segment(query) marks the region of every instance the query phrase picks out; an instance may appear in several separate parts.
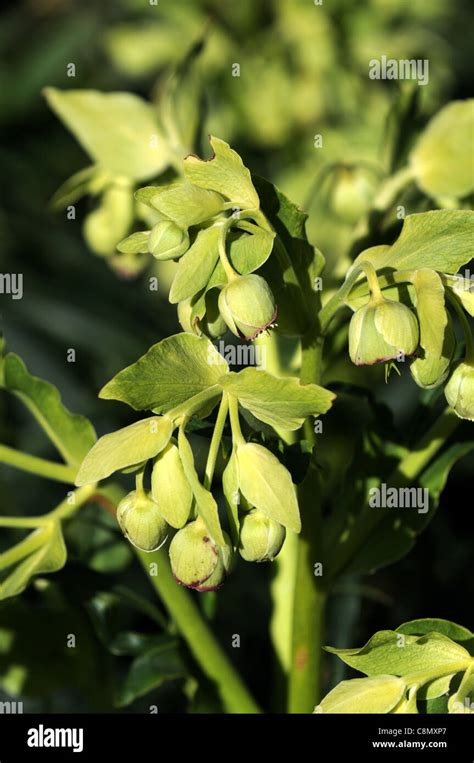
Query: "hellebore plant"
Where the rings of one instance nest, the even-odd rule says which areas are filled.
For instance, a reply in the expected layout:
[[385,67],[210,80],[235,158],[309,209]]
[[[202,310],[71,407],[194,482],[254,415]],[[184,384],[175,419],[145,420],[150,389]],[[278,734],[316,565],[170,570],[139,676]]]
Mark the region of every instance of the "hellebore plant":
[[[474,447],[474,440],[446,446],[461,419],[474,419],[474,355],[467,313],[474,315],[471,285],[455,274],[474,256],[474,213],[461,206],[407,215],[388,243],[362,248],[337,287],[317,289],[326,261],[305,237],[305,215],[268,181],[252,176],[239,155],[221,138],[210,137],[211,159],[175,155],[149,106],[133,95],[48,90],[47,100],[91,155],[95,165],[68,184],[68,192],[102,194],[98,208],[85,221],[85,236],[95,251],[107,257],[119,272],[137,273],[153,261],[174,260],[176,265],[168,299],[177,309],[183,332],[161,340],[104,385],[99,397],[124,403],[137,412],[137,422],[97,439],[89,422],[66,411],[50,384],[30,376],[20,358],[10,353],[3,357],[3,386],[24,400],[64,457],[62,465],[0,447],[3,462],[76,486],[73,500],[38,518],[0,518],[0,525],[33,528],[27,539],[0,556],[1,569],[11,570],[0,585],[3,599],[21,592],[35,575],[58,570],[67,560],[61,523],[94,497],[101,496],[116,506],[118,524],[204,673],[215,682],[228,712],[253,712],[259,710],[185,588],[225,596],[225,578],[238,572],[237,558],[259,564],[276,560],[271,590],[274,608],[270,628],[275,654],[284,679],[288,712],[358,712],[359,694],[376,698],[362,706],[372,712],[408,712],[416,706],[416,693],[437,684],[425,701],[449,690],[447,679],[465,674],[450,700],[452,707],[467,695],[473,659],[465,629],[433,620],[428,632],[404,625],[407,647],[393,657],[394,633],[377,634],[363,650],[335,650],[342,659],[368,676],[337,687],[319,704],[326,604],[336,582],[345,574],[369,572],[404,556],[433,515],[451,465]],[[357,397],[330,370],[336,358],[345,358],[357,366],[409,367],[416,385],[445,394],[448,407],[437,416],[431,411],[416,442],[396,443],[378,429],[377,410],[369,399]],[[366,499],[375,477],[355,454],[371,451],[378,464],[377,479],[395,486],[417,484],[430,490],[430,509],[426,515],[371,510]],[[375,180],[358,216],[371,204],[378,212],[391,210],[400,188],[412,182],[429,195],[431,182],[442,195],[433,161],[427,170],[420,158],[426,137],[422,135],[407,166],[375,192]],[[240,340],[259,342],[267,351],[267,368],[232,371],[212,342],[229,331]],[[134,126],[134,135],[105,133],[98,117],[102,112]],[[204,470],[197,463],[195,441],[201,429],[211,430]],[[129,492],[105,481],[120,473],[133,474]],[[337,204],[339,210],[352,177],[345,176]],[[174,180],[166,185],[161,173],[172,168]],[[291,363],[283,342],[292,348]],[[142,185],[158,177],[159,184]]]

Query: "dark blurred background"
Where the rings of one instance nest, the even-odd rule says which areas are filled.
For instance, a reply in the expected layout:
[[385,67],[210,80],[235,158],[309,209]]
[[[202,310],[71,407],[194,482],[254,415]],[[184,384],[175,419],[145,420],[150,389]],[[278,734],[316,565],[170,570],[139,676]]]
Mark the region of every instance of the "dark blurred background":
[[[313,197],[314,184],[324,163],[364,161],[383,169],[386,120],[399,95],[395,82],[368,83],[367,61],[379,55],[430,58],[430,87],[424,88],[414,124],[422,125],[444,102],[469,96],[473,73],[470,37],[474,8],[468,0],[335,0],[313,10],[311,2],[160,0],[156,7],[143,0],[115,0],[111,2],[32,0],[4,6],[1,24],[0,118],[3,130],[0,223],[2,272],[23,273],[25,297],[17,302],[1,294],[2,325],[8,349],[20,354],[32,372],[55,383],[68,407],[89,417],[100,434],[131,422],[135,415],[123,405],[97,400],[98,390],[113,374],[139,357],[151,344],[180,328],[164,288],[150,292],[146,272],[133,281],[121,278],[85,246],[80,223],[93,204],[88,197],[78,203],[76,221],[51,211],[50,200],[58,185],[89,162],[79,145],[48,109],[40,91],[46,86],[127,90],[158,100],[162,83],[194,42],[204,35],[206,43],[201,62],[206,100],[206,129],[229,141],[253,171],[269,178],[309,212],[309,235],[328,257],[330,273],[344,272],[351,227],[343,224]],[[131,655],[109,645],[115,633],[132,631],[152,637],[155,622],[146,605],[154,600],[135,561],[101,508],[89,506],[68,528],[71,561],[61,573],[31,587],[17,600],[0,605],[0,685],[5,696],[23,700],[25,711],[109,711],[130,667]],[[471,556],[474,521],[470,506],[472,458],[466,457],[454,468],[436,518],[406,559],[372,576],[342,581],[332,603],[326,642],[338,646],[361,645],[375,630],[394,628],[405,620],[424,616],[445,617],[473,628],[470,604],[474,593]],[[264,706],[271,706],[267,679],[271,669],[268,633],[270,568],[241,564],[218,597],[202,596],[199,603]],[[0,476],[1,512],[10,514],[41,513],[52,508],[64,493],[60,486],[1,467]],[[211,689],[194,694],[192,677],[168,682],[145,694],[146,684],[131,690],[122,706],[137,713],[156,703],[161,712],[219,708]],[[51,458],[54,453],[19,402],[1,393],[0,442]],[[401,422],[411,415],[418,389],[401,381],[389,402]],[[64,633],[77,633],[83,647],[81,657],[71,657],[64,648]],[[324,157],[313,148],[314,134],[324,134]],[[343,667],[330,660],[333,669],[331,684],[343,677]],[[230,77],[232,62],[241,62],[241,78]],[[241,634],[241,649],[230,648],[233,633]],[[65,75],[68,62],[76,63],[76,78]],[[69,348],[76,349],[76,363],[66,362]]]

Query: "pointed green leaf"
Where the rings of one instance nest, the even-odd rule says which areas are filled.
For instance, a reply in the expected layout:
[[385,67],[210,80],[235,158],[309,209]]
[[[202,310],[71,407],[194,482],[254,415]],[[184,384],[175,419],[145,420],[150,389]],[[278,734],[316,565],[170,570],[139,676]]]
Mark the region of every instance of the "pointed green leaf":
[[[356,258],[354,265],[368,259],[376,269],[388,268],[402,270],[414,270],[422,268],[429,268],[443,273],[454,274],[474,256],[474,212],[469,210],[436,210],[407,216],[398,239],[390,246],[374,247],[363,252]],[[364,286],[357,286],[353,291],[364,293]]]
[[168,636],[161,637],[162,643],[157,644],[139,654],[132,662],[124,679],[118,689],[115,703],[117,707],[125,707],[140,697],[145,695],[157,688],[164,682],[186,675],[186,668],[180,655],[178,641]]
[[151,480],[152,496],[159,508],[160,513],[171,526],[178,529],[184,526],[188,520],[191,509],[193,494],[185,474],[177,446],[173,443],[169,443],[167,447],[159,454],[154,463]]
[[[240,234],[237,238],[230,236],[226,242],[227,254],[232,266],[237,273],[244,275],[253,272],[262,266],[264,262],[268,259],[272,251],[275,235],[274,233],[264,230],[250,232]],[[220,260],[218,261],[206,288],[210,289],[217,286],[221,286],[228,282],[224,269]]]
[[106,478],[115,472],[130,466],[144,462],[158,454],[169,442],[173,429],[172,420],[166,416],[154,416],[142,420],[116,431],[105,435],[101,437],[87,455],[79,470],[76,481],[77,486],[93,483]]
[[420,687],[418,694],[418,699],[425,701],[431,700],[439,697],[448,692],[450,685],[455,673],[451,673],[432,680]]
[[28,555],[20,562],[0,585],[0,601],[19,594],[27,587],[33,576],[55,572],[63,567],[67,558],[67,552],[62,533],[61,523],[57,521],[52,521],[32,533],[40,544],[38,548]]
[[445,305],[444,288],[440,277],[436,271],[424,268],[417,270],[412,280],[416,293],[416,311],[420,326],[420,343],[426,354],[436,357],[440,357],[442,353],[445,329],[448,319]]
[[238,398],[240,404],[260,420],[274,427],[289,430],[296,430],[302,425],[306,417],[311,415],[316,416],[327,412],[336,396],[327,390],[315,384],[301,385],[298,379],[290,377],[280,378],[273,376],[265,371],[254,368],[248,368],[238,373],[230,373],[221,379],[221,385],[223,389]]
[[289,472],[269,450],[257,443],[247,443],[237,447],[236,453],[239,476],[239,489],[251,506],[258,508],[270,517],[289,529],[298,533],[301,529],[301,524],[295,488]]
[[410,688],[400,701],[391,711],[391,713],[396,714],[418,714],[417,701],[417,687],[415,686]]
[[180,302],[191,297],[207,285],[219,258],[218,243],[222,230],[220,226],[211,226],[200,231],[192,245],[180,260],[171,288],[168,300],[173,304]]
[[381,675],[371,678],[362,678],[343,681],[327,694],[314,712],[342,714],[380,714],[389,713],[399,702],[404,695],[405,685],[401,679],[390,675]]
[[233,451],[222,476],[222,484],[227,510],[227,514],[229,523],[230,533],[234,546],[237,546],[239,535],[239,518],[238,514],[239,500],[239,489],[238,466],[235,451]]
[[93,165],[79,171],[66,180],[58,189],[54,194],[51,200],[51,206],[56,211],[61,210],[72,204],[90,192],[90,187],[94,177],[97,172],[97,168]]
[[410,156],[410,161],[417,183],[426,194],[432,196],[444,196],[463,197],[474,191],[474,175],[472,163],[472,151],[474,131],[474,99],[469,100],[451,102],[441,109],[429,123],[416,144]]
[[148,253],[148,242],[150,235],[150,231],[140,231],[132,234],[118,244],[117,247],[118,251],[127,254],[144,253]]
[[364,647],[357,649],[337,649],[326,647],[327,651],[338,655],[346,664],[367,675],[372,676],[388,672],[393,675],[402,676],[423,671],[432,671],[434,677],[456,664],[469,663],[470,656],[466,649],[445,636],[437,633],[430,633],[420,637],[407,636],[391,631],[380,631],[373,636]]
[[425,635],[431,632],[436,632],[446,636],[454,641],[462,643],[466,641],[470,641],[474,639],[474,635],[469,629],[450,621],[438,618],[423,618],[406,622],[399,626],[395,631],[409,635],[414,635],[418,636]]
[[132,179],[141,180],[159,174],[168,166],[170,158],[169,148],[161,134],[150,105],[134,94],[122,92],[104,93],[94,90],[75,90],[61,91],[55,88],[46,88],[44,92],[49,105],[98,165],[116,175],[121,175]]
[[188,156],[184,162],[184,169],[185,175],[190,182],[202,188],[215,191],[244,209],[255,209],[259,207],[259,199],[252,182],[249,170],[245,167],[239,155],[225,142],[218,138],[211,136],[210,142],[214,155],[211,159],[204,161],[193,155]]
[[308,329],[313,317],[320,307],[320,292],[316,286],[316,279],[322,272],[325,262],[323,254],[309,244],[305,230],[307,215],[292,202],[273,184],[260,177],[253,177],[254,182],[261,201],[261,208],[278,235],[278,245],[274,251],[274,257],[264,265],[261,274],[268,281],[279,309],[278,327],[280,333],[289,336],[299,336]]
[[474,317],[474,279],[470,278],[466,278],[459,275],[451,276],[445,275],[442,276],[443,280],[452,290],[457,296],[461,302],[463,307],[470,316]]
[[223,546],[225,545],[225,541],[220,524],[217,504],[212,495],[200,482],[194,464],[194,458],[191,446],[181,427],[179,431],[178,442],[179,452],[185,474],[190,485],[196,501],[198,513],[204,521],[211,536],[216,543]]
[[[228,370],[227,363],[208,339],[187,333],[180,333],[167,338],[151,347],[146,354],[137,361],[120,372],[104,386],[100,393],[100,398],[120,400],[137,410],[148,409],[164,413],[213,387]],[[215,387],[216,399],[222,391]]]
[[214,192],[186,182],[169,185],[155,188],[155,193],[150,200],[153,207],[182,228],[187,228],[209,219],[220,213],[223,209],[224,203],[222,196]]
[[70,413],[63,405],[58,391],[53,385],[37,377],[30,375],[23,361],[16,354],[8,353],[4,360],[4,385],[6,389],[16,394],[28,408],[67,463],[74,466],[79,465],[96,440],[96,435],[93,427],[85,417]]

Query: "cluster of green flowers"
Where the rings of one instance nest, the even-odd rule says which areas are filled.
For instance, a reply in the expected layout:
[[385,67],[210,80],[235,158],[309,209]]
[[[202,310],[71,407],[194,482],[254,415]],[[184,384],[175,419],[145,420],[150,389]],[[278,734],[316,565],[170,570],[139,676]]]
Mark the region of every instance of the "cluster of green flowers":
[[[121,400],[137,410],[151,410],[155,415],[100,439],[87,455],[78,474],[77,485],[97,482],[117,471],[136,471],[136,487],[118,505],[117,519],[124,534],[139,550],[150,552],[160,548],[174,531],[168,552],[176,581],[199,592],[217,589],[224,581],[238,552],[246,562],[272,561],[282,548],[287,531],[300,532],[301,526],[296,489],[289,472],[255,432],[246,442],[239,424],[239,405],[278,432],[299,429],[307,418],[327,412],[335,395],[316,384],[302,384],[294,377],[279,378],[253,368],[233,374],[210,340],[228,331],[249,341],[274,324],[278,312],[271,287],[258,271],[274,251],[272,266],[263,271],[278,295],[283,326],[293,338],[317,330],[321,340],[337,310],[347,304],[355,311],[349,324],[349,356],[356,366],[412,359],[410,369],[415,382],[424,389],[445,385],[446,398],[458,416],[474,420],[474,352],[469,326],[449,275],[466,260],[467,253],[452,256],[447,274],[438,272],[439,262],[447,263],[442,236],[449,240],[449,226],[456,226],[456,212],[409,216],[395,247],[375,247],[359,255],[342,286],[321,310],[297,273],[301,247],[289,253],[264,212],[251,175],[236,152],[224,141],[211,137],[213,157],[206,162],[193,155],[186,157],[181,177],[171,185],[147,186],[135,192],[135,200],[151,209],[152,228],[132,233],[116,247],[124,256],[177,261],[169,296],[185,332],[158,343],[133,365],[122,371],[101,391],[103,397]],[[193,417],[206,418],[211,412],[221,397],[203,480],[199,478],[185,430]],[[223,530],[211,485],[228,413],[233,443],[221,480],[228,514],[228,533]],[[447,294],[466,333],[466,358],[454,362],[456,343],[452,321],[445,304]],[[293,239],[304,237],[304,216],[280,194],[278,202],[287,208]],[[436,244],[442,255],[413,251],[413,241],[426,241],[433,224],[441,231]],[[288,313],[297,312],[299,294],[310,322],[305,328],[287,326]],[[286,297],[273,273],[290,269],[294,278]],[[299,263],[305,271],[321,265],[313,250],[309,259]],[[150,490],[142,486],[148,463],[152,464]],[[470,221],[460,212],[467,238]]]
[[[165,544],[171,531],[176,530],[169,547],[169,555],[174,576],[181,585],[200,591],[214,590],[222,585],[230,569],[235,551],[247,562],[272,562],[283,546],[287,527],[299,531],[300,523],[295,489],[289,472],[268,449],[257,443],[244,442],[237,418],[231,419],[235,436],[234,449],[223,479],[230,488],[225,491],[228,503],[233,504],[231,521],[232,539],[221,528],[211,493],[199,482],[194,467],[191,447],[184,434],[182,421],[178,440],[170,436],[178,421],[166,415],[151,420],[149,431],[142,429],[141,442],[145,441],[150,432],[159,451],[152,459],[151,490],[146,490],[143,485],[146,462],[141,463],[136,479],[136,488],[125,496],[118,505],[117,520],[124,535],[135,547],[146,552],[155,551]],[[106,461],[104,444],[118,433],[102,437],[84,461],[78,477],[78,484],[83,484],[104,473],[102,465]],[[280,494],[275,506],[256,485],[250,463],[257,463],[259,476],[266,484],[275,484]],[[280,522],[270,516],[283,507]]]
[[376,272],[370,262],[361,260],[360,266],[367,274],[370,290],[370,297],[367,303],[354,312],[349,325],[349,352],[352,362],[358,366],[398,361],[411,357],[410,372],[417,385],[425,389],[437,388],[445,383],[444,391],[447,402],[459,417],[474,421],[474,348],[470,329],[456,294],[448,290],[454,308],[461,322],[465,337],[465,354],[463,359],[454,362],[456,340],[451,317],[444,307],[437,312],[444,317],[440,325],[432,324],[431,331],[440,333],[437,352],[428,352],[420,343],[420,327],[417,315],[407,304],[384,297],[380,288]]
[[[178,314],[182,327],[199,335],[203,333],[212,338],[222,336],[228,329],[239,338],[252,339],[275,323],[277,312],[274,297],[265,279],[253,273],[270,255],[274,232],[260,208],[260,202],[247,169],[238,155],[222,140],[210,138],[215,157],[206,162],[192,155],[184,160],[184,177],[170,185],[143,187],[135,193],[136,200],[151,209],[157,221],[150,230],[137,231],[118,244],[117,250],[128,256],[150,254],[159,261],[172,260],[179,263],[170,294],[170,302],[178,304]],[[249,238],[259,250],[254,262],[246,262],[240,273],[232,261],[232,253],[226,251],[228,240],[245,245]]]

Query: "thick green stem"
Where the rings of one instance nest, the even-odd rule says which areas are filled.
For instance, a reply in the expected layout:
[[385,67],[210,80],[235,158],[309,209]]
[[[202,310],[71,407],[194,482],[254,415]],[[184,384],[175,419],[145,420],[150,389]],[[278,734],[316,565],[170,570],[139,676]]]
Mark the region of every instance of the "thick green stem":
[[232,433],[233,441],[235,446],[240,446],[245,444],[245,439],[242,433],[240,425],[238,409],[238,399],[231,395],[228,396],[229,409]]
[[[149,553],[137,551],[138,556],[153,586],[172,617],[194,656],[204,672],[216,685],[223,702],[230,713],[259,713],[260,709],[252,697],[211,631],[191,597],[183,588],[179,587],[173,577],[165,551]],[[157,565],[156,574],[152,574],[153,568],[153,562]]]
[[297,560],[293,615],[292,659],[288,691],[288,713],[312,713],[319,700],[321,688],[321,674],[326,595],[321,583],[321,535],[322,523],[320,499],[321,493],[317,471],[314,466],[310,466],[309,472],[297,491],[302,522],[302,531],[298,540]]
[[77,468],[40,458],[14,449],[4,445],[0,445],[0,462],[33,474],[53,480],[70,484],[74,484]]
[[[302,523],[302,530],[297,546],[296,571],[293,604],[292,655],[288,692],[288,712],[293,713],[311,713],[319,700],[321,680],[322,642],[323,638],[326,595],[321,585],[316,565],[322,561],[322,541],[321,534],[322,524],[320,498],[321,492],[316,468],[311,464],[303,483],[299,486],[298,497]],[[315,323],[302,340],[302,360],[301,383],[318,383],[321,378],[322,353],[324,338],[321,334],[319,321]],[[306,437],[314,440],[314,430],[309,419],[306,423]]]

